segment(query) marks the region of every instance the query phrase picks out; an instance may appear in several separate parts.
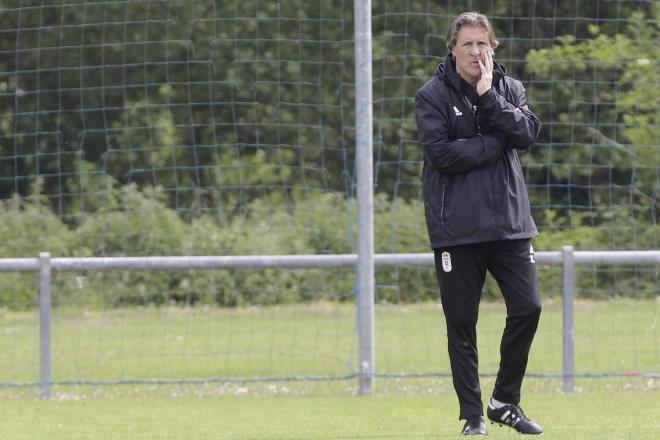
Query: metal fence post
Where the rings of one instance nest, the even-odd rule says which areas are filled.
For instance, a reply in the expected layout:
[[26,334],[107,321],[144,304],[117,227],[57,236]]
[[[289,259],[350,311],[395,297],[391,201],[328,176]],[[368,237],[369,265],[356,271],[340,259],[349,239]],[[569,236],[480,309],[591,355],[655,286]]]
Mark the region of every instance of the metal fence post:
[[358,253],[356,282],[357,286],[357,321],[359,348],[359,395],[371,395],[374,391],[375,357],[374,294],[375,281],[373,223],[373,120],[371,20],[371,0],[354,0],[355,27],[354,31],[355,41],[355,77],[356,147],[357,200],[358,234]]
[[574,377],[575,373],[574,366],[574,310],[575,288],[575,260],[574,251],[572,246],[563,246],[563,253],[563,329],[563,388],[564,392],[570,393],[574,392]]
[[52,382],[51,367],[51,258],[50,253],[46,252],[39,253],[39,286],[40,308],[40,393],[41,399],[47,400],[51,398],[51,386]]

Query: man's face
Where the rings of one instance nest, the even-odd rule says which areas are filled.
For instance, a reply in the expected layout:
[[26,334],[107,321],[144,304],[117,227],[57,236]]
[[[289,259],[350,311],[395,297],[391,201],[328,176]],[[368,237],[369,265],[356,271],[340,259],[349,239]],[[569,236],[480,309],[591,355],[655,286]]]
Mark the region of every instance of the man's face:
[[488,51],[492,52],[488,32],[479,26],[471,26],[461,28],[458,33],[456,43],[452,51],[456,61],[456,69],[460,76],[472,85],[476,85],[481,75],[481,72],[478,61],[485,65],[485,56]]

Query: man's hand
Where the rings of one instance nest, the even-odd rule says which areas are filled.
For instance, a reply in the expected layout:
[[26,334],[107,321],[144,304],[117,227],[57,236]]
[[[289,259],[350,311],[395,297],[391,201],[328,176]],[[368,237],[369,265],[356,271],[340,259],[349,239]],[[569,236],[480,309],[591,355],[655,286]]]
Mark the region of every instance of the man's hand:
[[479,96],[491,89],[492,85],[494,63],[493,62],[493,56],[494,52],[490,49],[486,53],[484,59],[486,63],[482,63],[480,59],[478,61],[481,72],[481,76],[476,86],[476,89]]

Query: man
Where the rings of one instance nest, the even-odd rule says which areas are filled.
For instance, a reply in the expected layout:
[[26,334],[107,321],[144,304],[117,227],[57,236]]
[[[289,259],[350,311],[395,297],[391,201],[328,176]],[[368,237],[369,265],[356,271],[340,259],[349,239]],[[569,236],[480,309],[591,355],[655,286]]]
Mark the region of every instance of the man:
[[501,362],[493,393],[488,405],[487,416],[492,422],[509,426],[524,434],[542,434],[543,428],[525,416],[519,405],[521,384],[525,373],[530,347],[538,324],[541,308],[531,240],[538,232],[531,215],[526,187],[516,150],[526,148],[534,142],[540,129],[539,119],[528,109],[525,90],[520,82],[506,75],[504,67],[492,60],[498,44],[489,20],[482,14],[467,11],[456,18],[448,31],[447,46],[450,53],[434,75],[416,94],[415,105],[419,141],[423,149],[424,163],[422,178],[427,229],[435,256],[435,265],[447,327],[448,347],[454,387],[460,403],[460,419],[466,420],[462,433],[466,435],[486,435],[479,380],[476,327],[480,297],[487,270],[494,276],[503,295],[507,310],[506,325],[500,345]]

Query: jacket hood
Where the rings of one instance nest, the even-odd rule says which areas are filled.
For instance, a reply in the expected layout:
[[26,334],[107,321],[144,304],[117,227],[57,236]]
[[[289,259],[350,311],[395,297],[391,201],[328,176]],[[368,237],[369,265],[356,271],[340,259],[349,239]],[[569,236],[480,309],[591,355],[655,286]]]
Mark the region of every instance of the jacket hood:
[[[446,57],[444,62],[438,65],[435,75],[440,79],[445,81],[457,90],[460,90],[460,75],[456,72],[455,61],[451,53],[446,56]],[[506,73],[506,68],[501,64],[494,60],[493,80],[493,84],[497,84]]]

